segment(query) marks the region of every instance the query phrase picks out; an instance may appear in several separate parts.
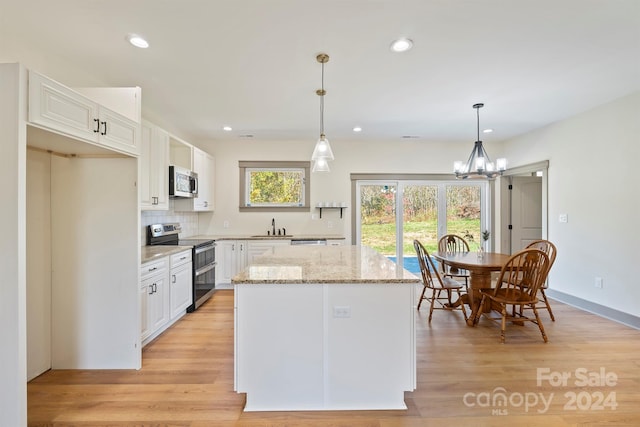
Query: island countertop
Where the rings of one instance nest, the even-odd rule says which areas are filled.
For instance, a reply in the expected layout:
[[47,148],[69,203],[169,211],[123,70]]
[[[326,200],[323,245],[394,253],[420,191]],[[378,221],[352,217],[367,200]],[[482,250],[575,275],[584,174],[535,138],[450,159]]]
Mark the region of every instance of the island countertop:
[[393,262],[373,249],[365,246],[284,246],[274,248],[273,252],[256,257],[249,266],[232,278],[232,284],[267,284],[352,283],[417,283],[421,280],[416,276]]

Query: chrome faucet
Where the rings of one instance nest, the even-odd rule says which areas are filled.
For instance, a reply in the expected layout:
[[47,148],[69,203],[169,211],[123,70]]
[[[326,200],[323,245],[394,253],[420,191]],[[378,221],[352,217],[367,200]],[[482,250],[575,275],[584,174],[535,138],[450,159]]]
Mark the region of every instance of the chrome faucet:
[[275,220],[276,219],[272,219],[272,235],[274,236],[276,235]]

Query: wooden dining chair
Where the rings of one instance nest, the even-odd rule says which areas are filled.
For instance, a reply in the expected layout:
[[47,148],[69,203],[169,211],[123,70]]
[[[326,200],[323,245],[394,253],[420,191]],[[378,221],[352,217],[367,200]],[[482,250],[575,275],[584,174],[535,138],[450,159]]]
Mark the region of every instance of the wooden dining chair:
[[[459,303],[461,296],[460,290],[464,287],[462,284],[448,277],[441,277],[435,266],[433,261],[424,247],[418,240],[414,240],[413,244],[416,251],[423,283],[423,289],[416,309],[420,309],[423,300],[429,301],[430,306],[428,322],[431,322],[432,316],[434,309],[439,309],[452,310],[459,307],[463,313],[465,321],[468,319],[464,302],[460,304],[455,308],[452,300],[452,294],[456,293]],[[444,291],[446,296],[440,295]]]
[[[538,303],[537,294],[545,279],[549,268],[549,258],[543,251],[533,248],[529,248],[512,255],[500,271],[495,288],[479,290],[482,297],[479,307],[484,307],[487,300],[491,302],[491,311],[485,312],[479,309],[473,321],[476,325],[482,315],[494,321],[501,320],[501,342],[504,343],[506,326],[508,320],[519,322],[529,321],[537,324],[542,335],[544,342],[548,341],[544,328],[539,316],[536,305]],[[506,310],[510,307],[530,308],[533,312],[534,317],[528,317],[523,314],[523,310]],[[501,316],[497,317],[492,316],[493,311],[499,311]]]
[[547,277],[549,272],[555,261],[557,252],[556,246],[551,242],[547,240],[537,240],[528,244],[526,248],[533,248],[541,250],[549,257],[549,264],[547,274],[543,283],[540,287],[539,292],[543,299],[542,302],[544,305],[540,305],[536,308],[542,309],[546,309],[548,312],[552,321],[556,321],[547,297],[545,293],[545,289],[547,289],[548,285]]
[[[446,234],[439,239],[438,244],[438,251],[443,252],[454,253],[469,252],[470,250],[468,243],[463,237],[453,234]],[[447,265],[443,263],[439,263],[441,268],[442,275],[445,277],[449,277],[453,279],[463,279],[466,291],[468,288],[468,283],[470,275],[468,271]]]

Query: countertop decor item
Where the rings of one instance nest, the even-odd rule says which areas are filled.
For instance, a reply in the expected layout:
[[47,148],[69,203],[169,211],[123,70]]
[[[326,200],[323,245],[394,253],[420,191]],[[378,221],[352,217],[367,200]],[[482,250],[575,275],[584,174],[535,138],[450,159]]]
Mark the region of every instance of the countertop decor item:
[[506,158],[498,158],[494,165],[484,148],[479,136],[480,131],[479,122],[479,109],[483,107],[484,103],[478,103],[473,105],[477,113],[477,139],[466,164],[460,161],[454,161],[454,171],[456,178],[461,179],[476,178],[494,178],[503,173],[506,168]]

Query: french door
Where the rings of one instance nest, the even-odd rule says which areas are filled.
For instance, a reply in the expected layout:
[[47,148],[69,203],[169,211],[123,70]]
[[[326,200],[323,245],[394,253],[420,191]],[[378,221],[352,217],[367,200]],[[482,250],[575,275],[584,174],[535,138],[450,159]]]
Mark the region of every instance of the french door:
[[482,232],[488,229],[489,220],[487,197],[488,187],[486,182],[391,180],[366,180],[356,182],[356,240],[359,244],[369,246],[411,271],[415,270],[413,240],[420,240],[429,252],[435,251],[440,237],[448,233],[460,234],[469,242],[472,250],[476,250],[482,243]]

